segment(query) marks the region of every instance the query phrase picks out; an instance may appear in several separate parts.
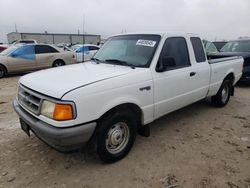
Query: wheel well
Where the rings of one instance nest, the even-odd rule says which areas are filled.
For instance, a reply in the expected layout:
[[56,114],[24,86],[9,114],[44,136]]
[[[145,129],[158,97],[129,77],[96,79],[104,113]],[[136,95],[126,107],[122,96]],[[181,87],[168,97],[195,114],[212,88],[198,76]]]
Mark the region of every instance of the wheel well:
[[1,64],[0,65],[1,66],[5,69],[6,75],[8,72],[8,71],[5,65]]
[[234,96],[234,88],[233,84],[235,79],[235,77],[233,73],[229,73],[225,78],[224,80],[229,80],[231,82],[232,86],[231,92],[230,95],[233,96]]
[[224,80],[229,80],[233,85],[235,78],[235,77],[233,73],[229,73],[225,78]]
[[143,114],[141,108],[137,105],[133,103],[123,103],[125,104],[121,104],[111,109],[102,115],[99,119],[100,120],[101,120],[106,117],[110,115],[118,112],[122,110],[131,110],[129,111],[133,112],[133,116],[134,114],[137,122],[138,127],[141,126],[142,122],[142,116]]

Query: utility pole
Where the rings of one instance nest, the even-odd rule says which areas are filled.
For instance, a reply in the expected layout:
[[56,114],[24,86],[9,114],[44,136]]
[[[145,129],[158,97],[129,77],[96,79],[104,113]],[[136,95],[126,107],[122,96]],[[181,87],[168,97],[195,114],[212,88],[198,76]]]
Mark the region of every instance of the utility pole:
[[83,42],[82,40],[83,44],[83,48],[82,59],[84,63],[84,55],[85,47],[84,49],[85,38],[84,34],[85,20],[85,16],[83,13],[83,29],[82,27],[83,31]]
[[15,22],[15,32],[17,33],[18,32],[17,28],[17,24]]

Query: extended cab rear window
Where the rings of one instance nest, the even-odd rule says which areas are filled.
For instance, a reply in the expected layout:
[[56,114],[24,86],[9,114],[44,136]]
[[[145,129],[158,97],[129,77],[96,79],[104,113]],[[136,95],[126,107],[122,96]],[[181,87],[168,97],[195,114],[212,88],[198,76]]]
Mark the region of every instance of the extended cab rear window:
[[191,41],[194,51],[195,58],[197,63],[205,62],[206,61],[206,57],[205,52],[204,52],[202,43],[200,38],[198,37],[191,37]]

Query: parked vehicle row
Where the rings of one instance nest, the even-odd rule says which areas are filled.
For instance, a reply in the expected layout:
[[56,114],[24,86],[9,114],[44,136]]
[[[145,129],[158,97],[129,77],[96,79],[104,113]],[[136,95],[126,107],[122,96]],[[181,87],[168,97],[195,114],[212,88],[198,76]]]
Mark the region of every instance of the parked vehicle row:
[[120,160],[128,154],[135,141],[137,131],[145,136],[149,136],[149,129],[147,125],[162,116],[176,110],[200,100],[209,98],[212,104],[219,107],[225,106],[234,92],[234,86],[241,76],[243,61],[242,57],[235,57],[216,59],[208,61],[200,38],[193,34],[169,33],[139,33],[114,36],[108,39],[102,47],[91,60],[85,63],[41,71],[23,76],[19,81],[18,94],[13,106],[20,118],[21,128],[29,135],[31,130],[39,138],[51,146],[61,151],[69,151],[81,148],[88,142],[92,143],[101,160],[110,163]]
[[214,44],[218,51],[222,50],[220,49],[229,41],[213,41],[212,43]]
[[63,66],[63,65],[76,63],[76,57],[74,52],[63,51],[52,45],[44,44],[16,44],[18,45],[13,45],[7,49],[0,53],[0,78],[4,77],[6,74],[13,73],[30,71],[42,69],[52,67]]
[[15,41],[12,45],[21,44],[37,44],[37,41],[32,39],[26,39],[22,40],[19,40]]
[[82,45],[78,44],[77,45],[73,45],[71,48],[76,54],[77,62],[82,62],[90,60],[95,54],[99,49],[99,46],[98,46],[91,44],[86,44]]
[[204,47],[207,55],[208,54],[218,53],[219,51],[215,45],[213,44],[215,43],[205,40],[203,40]]
[[221,51],[216,53],[211,54],[208,54],[208,57],[211,59],[229,57],[236,56],[240,56],[244,58],[243,72],[240,82],[249,83],[250,83],[250,40],[248,39],[241,39],[243,40],[239,40],[231,41],[227,43],[222,47]]

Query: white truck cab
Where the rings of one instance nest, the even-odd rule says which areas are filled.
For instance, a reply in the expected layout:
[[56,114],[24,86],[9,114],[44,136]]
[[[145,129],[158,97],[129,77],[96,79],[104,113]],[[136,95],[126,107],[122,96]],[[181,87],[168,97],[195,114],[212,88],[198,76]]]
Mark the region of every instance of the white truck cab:
[[132,148],[137,132],[142,130],[148,124],[160,117],[171,112],[205,98],[210,98],[213,105],[221,107],[226,105],[234,90],[234,86],[241,76],[243,60],[241,57],[224,58],[217,60],[208,61],[200,38],[194,34],[170,33],[133,33],[110,37],[92,59],[85,63],[41,71],[24,76],[20,79],[18,95],[14,103],[14,108],[20,117],[22,129],[29,135],[31,130],[42,140],[51,146],[61,151],[76,150],[89,141],[95,143],[97,153],[102,160],[109,163],[122,159]]

